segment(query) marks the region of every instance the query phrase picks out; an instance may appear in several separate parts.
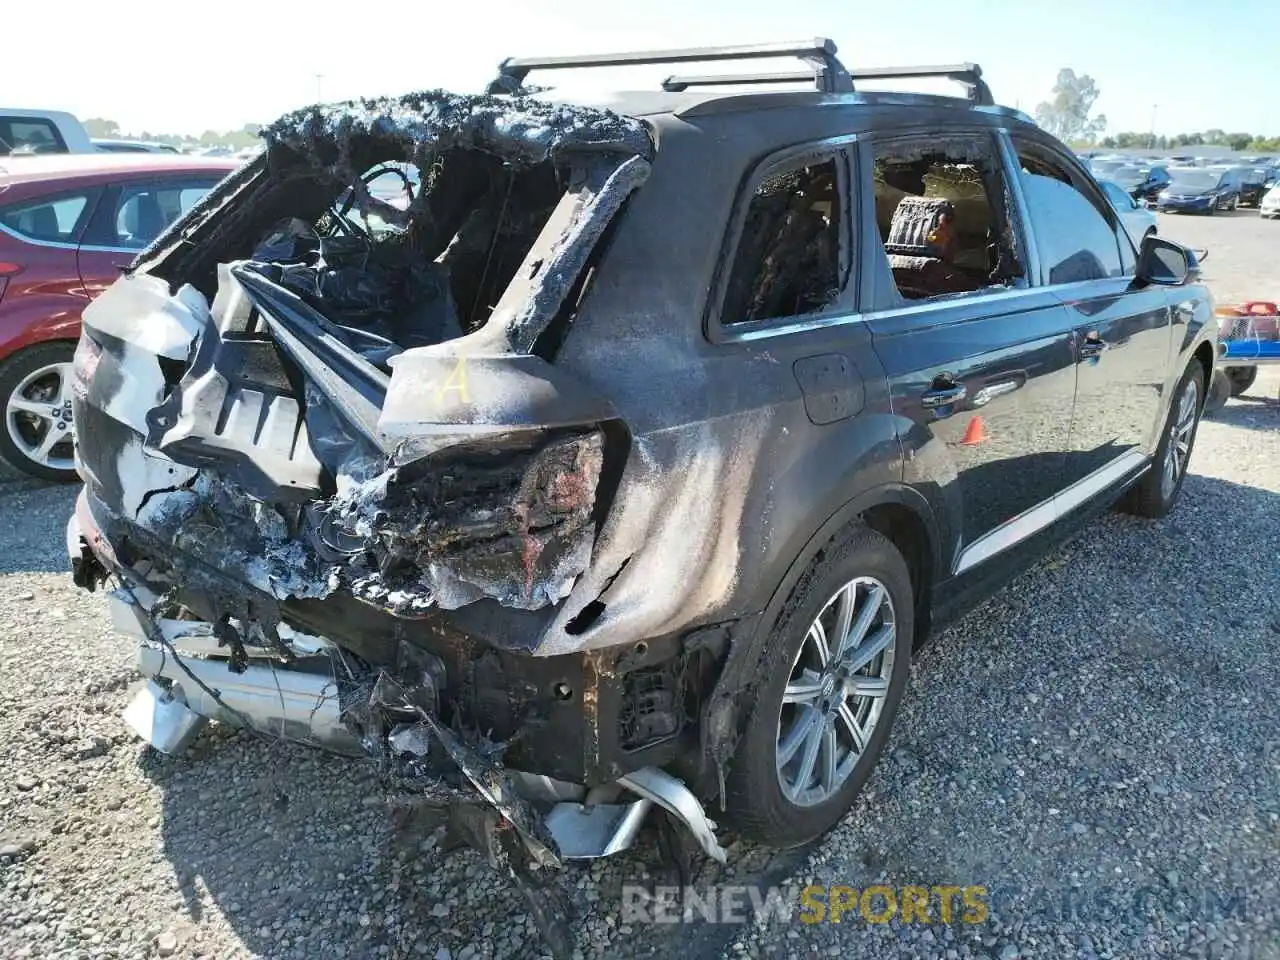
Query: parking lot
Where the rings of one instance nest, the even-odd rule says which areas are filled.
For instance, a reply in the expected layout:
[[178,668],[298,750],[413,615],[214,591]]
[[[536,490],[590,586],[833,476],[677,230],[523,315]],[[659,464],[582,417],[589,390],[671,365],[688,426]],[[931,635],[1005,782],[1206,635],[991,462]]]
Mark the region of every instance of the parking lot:
[[[1280,957],[1280,709],[1274,694],[1280,683],[1280,372],[1264,370],[1251,390],[1202,425],[1182,500],[1170,518],[1156,523],[1110,514],[922,650],[885,758],[844,824],[813,849],[779,854],[733,841],[727,867],[699,866],[694,885],[821,887],[981,886],[990,914],[980,922],[870,922],[854,910],[837,923],[802,924],[798,894],[790,921],[645,923],[623,916],[624,884],[668,884],[652,840],[617,858],[571,867],[559,879],[575,909],[572,924],[582,956],[783,957]],[[443,856],[432,839],[396,831],[367,765],[214,728],[182,758],[162,758],[137,744],[118,718],[134,674],[130,650],[109,632],[103,601],[71,586],[62,532],[76,490],[11,479],[0,484],[0,951],[4,957],[523,957],[537,954],[538,934],[517,891],[470,851]],[[1209,252],[1204,275],[1219,300],[1280,299],[1280,224],[1242,210],[1214,217],[1160,216],[1160,233]]]

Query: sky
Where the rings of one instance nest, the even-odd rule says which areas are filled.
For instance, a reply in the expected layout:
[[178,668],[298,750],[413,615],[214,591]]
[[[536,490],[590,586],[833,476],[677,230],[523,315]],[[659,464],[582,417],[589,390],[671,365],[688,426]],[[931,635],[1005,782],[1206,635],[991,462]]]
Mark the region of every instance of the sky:
[[[1048,97],[1060,67],[1093,76],[1101,92],[1094,111],[1107,115],[1107,130],[1172,134],[1210,129],[1280,136],[1280,57],[1251,39],[1275,31],[1274,0],[1020,0],[913,0],[875,5],[848,0],[653,0],[625,3],[578,0],[489,0],[467,3],[310,0],[306,5],[224,0],[215,5],[179,0],[60,0],[56,3],[10,3],[5,12],[5,53],[0,58],[0,106],[58,109],[118,121],[123,133],[201,134],[269,120],[310,103],[442,87],[464,92],[481,90],[503,58],[832,37],[846,66],[979,62],[998,102],[1030,112]],[[654,86],[671,68],[644,71],[587,71],[535,75],[573,93]]]

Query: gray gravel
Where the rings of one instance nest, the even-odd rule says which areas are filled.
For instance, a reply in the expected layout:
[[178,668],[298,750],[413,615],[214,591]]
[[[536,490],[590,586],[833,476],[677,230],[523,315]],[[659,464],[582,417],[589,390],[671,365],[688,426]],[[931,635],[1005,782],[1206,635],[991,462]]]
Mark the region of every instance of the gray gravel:
[[[808,855],[779,855],[735,842],[727,871],[704,864],[694,882],[701,891],[715,883],[978,884],[988,887],[993,917],[980,925],[871,925],[849,915],[842,924],[626,925],[620,912],[622,883],[669,882],[649,841],[630,855],[565,872],[581,956],[1069,957],[1280,957],[1280,752],[1275,691],[1280,685],[1280,373],[1268,372],[1249,393],[1203,425],[1182,502],[1171,518],[1155,524],[1109,514],[922,651],[885,760],[845,823]],[[135,677],[126,645],[108,632],[102,600],[71,587],[61,532],[75,491],[21,481],[0,483],[0,818],[0,957],[424,957],[442,959],[538,956],[538,937],[518,897],[472,853],[440,856],[433,839],[395,830],[364,765],[213,728],[181,759],[160,758],[134,742],[117,717]],[[1280,291],[1280,276],[1259,242],[1253,267],[1211,257],[1210,277],[1223,300]],[[1214,246],[1192,230],[1280,229],[1280,224],[1238,223],[1241,217],[1173,221],[1188,242]],[[1075,917],[1061,915],[1067,891],[1080,906]],[[1143,912],[1129,909],[1138,888],[1147,889]],[[1269,291],[1249,286],[1267,269]]]

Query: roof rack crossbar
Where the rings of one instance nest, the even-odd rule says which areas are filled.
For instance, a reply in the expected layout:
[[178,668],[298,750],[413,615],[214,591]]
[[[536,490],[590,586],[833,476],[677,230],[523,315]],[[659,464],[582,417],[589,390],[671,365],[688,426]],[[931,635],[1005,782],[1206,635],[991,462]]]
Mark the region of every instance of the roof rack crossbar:
[[611,54],[536,58],[508,58],[500,65],[498,77],[489,84],[487,91],[492,94],[517,94],[522,92],[524,82],[530,72],[538,70],[751,60],[793,57],[802,60],[811,67],[811,73],[796,75],[799,80],[810,79],[822,92],[846,92],[853,89],[848,72],[837,58],[835,42],[827,38],[816,38],[810,41],[732,46],[692,48]]
[[814,73],[805,71],[725,75],[672,75],[662,82],[663,89],[669,92],[683,92],[692,87],[699,87],[729,85],[764,85],[814,81]]
[[848,71],[852,80],[943,78],[957,82],[965,88],[968,99],[980,105],[995,106],[992,93],[982,76],[981,67],[973,62],[953,65],[859,68]]

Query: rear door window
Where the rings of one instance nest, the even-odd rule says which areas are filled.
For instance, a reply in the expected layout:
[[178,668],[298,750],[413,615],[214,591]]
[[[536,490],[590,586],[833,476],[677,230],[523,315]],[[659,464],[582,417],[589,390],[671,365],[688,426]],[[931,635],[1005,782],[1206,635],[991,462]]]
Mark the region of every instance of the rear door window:
[[106,237],[99,242],[126,249],[143,249],[158,237],[161,232],[198,202],[216,184],[215,180],[130,183],[123,185],[118,191],[113,214],[106,226]]
[[93,194],[89,192],[67,194],[0,208],[0,225],[8,232],[26,240],[44,243],[76,243],[91,210]]
[[55,124],[46,119],[35,118],[8,117],[0,115],[0,155],[16,154],[35,154],[67,152],[67,147]]

